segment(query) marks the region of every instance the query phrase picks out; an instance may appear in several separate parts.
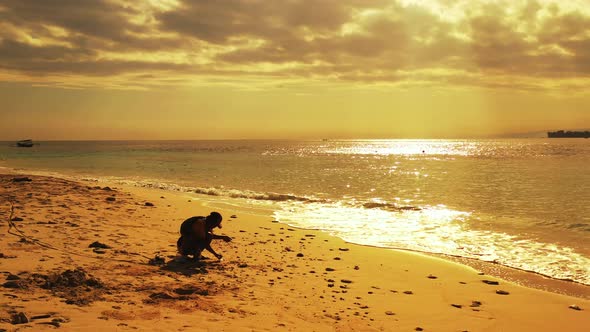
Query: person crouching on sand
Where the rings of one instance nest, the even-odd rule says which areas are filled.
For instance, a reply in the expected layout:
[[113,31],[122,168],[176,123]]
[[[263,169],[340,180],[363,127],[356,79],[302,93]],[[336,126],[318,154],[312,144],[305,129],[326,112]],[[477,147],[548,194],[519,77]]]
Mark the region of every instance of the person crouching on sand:
[[211,246],[212,239],[220,239],[229,242],[232,240],[229,236],[216,235],[212,233],[213,229],[217,228],[221,228],[222,215],[217,212],[211,212],[209,216],[205,217],[200,216],[196,216],[189,218],[182,223],[180,229],[181,235],[177,242],[178,252],[186,259],[188,255],[192,255],[197,260],[201,258],[201,252],[205,249],[214,255],[217,259],[221,260],[222,256],[214,251]]

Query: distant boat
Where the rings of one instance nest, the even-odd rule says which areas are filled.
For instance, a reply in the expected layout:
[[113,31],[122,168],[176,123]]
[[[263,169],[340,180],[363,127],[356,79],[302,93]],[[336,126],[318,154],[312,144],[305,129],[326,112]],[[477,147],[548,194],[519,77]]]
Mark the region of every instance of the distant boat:
[[16,143],[17,147],[33,147],[33,141],[30,139],[26,139],[28,140],[23,140],[19,141]]
[[590,131],[570,131],[559,130],[559,131],[551,132],[547,132],[548,138],[590,138]]

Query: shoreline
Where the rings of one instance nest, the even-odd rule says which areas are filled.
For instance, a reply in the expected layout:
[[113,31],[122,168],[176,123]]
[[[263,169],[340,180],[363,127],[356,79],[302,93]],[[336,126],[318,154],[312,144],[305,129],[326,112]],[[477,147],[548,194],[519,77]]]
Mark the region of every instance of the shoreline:
[[[473,268],[495,277],[500,278],[518,285],[534,289],[590,300],[590,286],[576,281],[555,278],[533,271],[526,270],[474,258],[400,248],[385,247],[349,242],[338,237],[342,241],[354,245],[382,250],[391,250],[422,255],[428,257],[433,257]],[[205,207],[218,197],[196,192],[187,192],[170,188],[165,189],[154,187],[139,186],[128,182],[124,179],[111,180],[107,178],[79,177],[57,172],[28,170],[29,169],[16,169],[0,165],[0,174],[17,174],[55,177],[60,179],[85,183],[100,183],[107,186],[119,186],[129,191],[140,190],[152,190],[184,196],[199,201]],[[246,206],[243,201],[238,204],[232,204],[231,200],[235,199],[239,200],[242,198],[221,197],[222,201],[213,203],[213,205],[224,205],[232,207],[238,206],[245,211],[266,211],[255,215],[267,218],[273,218],[272,213],[259,207]],[[295,226],[285,223],[281,224],[304,231],[319,231],[331,236],[328,232],[314,229]]]
[[[297,229],[275,222],[271,218],[240,213],[233,219],[231,210],[219,210],[224,216],[224,228],[219,232],[235,238],[231,243],[215,243],[214,248],[224,255],[224,261],[206,260],[201,266],[179,265],[172,261],[179,223],[188,216],[209,213],[209,207],[181,193],[146,188],[94,187],[88,183],[31,175],[32,182],[11,183],[12,175],[0,176],[3,193],[2,212],[6,212],[6,197],[17,197],[17,215],[24,220],[16,223],[25,233],[54,247],[85,254],[77,257],[62,250],[53,251],[2,233],[0,266],[6,277],[13,274],[25,281],[32,272],[43,275],[79,268],[105,285],[98,293],[90,304],[66,304],[63,296],[87,296],[85,292],[72,294],[52,293],[31,285],[22,289],[6,289],[0,316],[0,328],[14,328],[8,322],[11,310],[23,312],[29,316],[44,314],[59,318],[63,329],[94,328],[130,330],[208,330],[212,329],[251,330],[372,330],[477,331],[485,330],[528,331],[564,329],[576,331],[590,324],[590,301],[524,287],[487,275],[482,275],[470,267],[446,260],[421,254],[356,245],[319,231]],[[161,255],[167,262],[161,266],[148,265],[146,257]],[[87,247],[94,240],[110,245],[112,249],[98,250]],[[53,328],[40,319],[27,324],[38,330]],[[573,304],[579,305],[581,311],[570,309]],[[484,279],[498,285],[485,284]],[[496,294],[497,289],[508,294]]]

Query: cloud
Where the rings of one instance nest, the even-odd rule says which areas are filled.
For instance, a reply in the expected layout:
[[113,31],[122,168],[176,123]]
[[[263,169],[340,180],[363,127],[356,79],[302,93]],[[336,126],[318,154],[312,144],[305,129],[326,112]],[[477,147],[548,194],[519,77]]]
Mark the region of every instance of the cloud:
[[116,0],[45,0],[0,0],[0,77],[14,77],[15,73],[30,81],[54,80],[54,76],[67,77],[108,85],[109,80],[132,85],[152,84],[166,75],[167,80],[181,85],[201,80],[283,80],[311,78],[337,84],[343,82],[426,85],[504,87],[514,83],[513,89],[555,88],[558,80],[569,86],[580,86],[580,80],[590,80],[590,14],[574,0],[558,2],[549,0],[501,1],[434,0],[430,1],[378,0],[218,0],[138,1]]

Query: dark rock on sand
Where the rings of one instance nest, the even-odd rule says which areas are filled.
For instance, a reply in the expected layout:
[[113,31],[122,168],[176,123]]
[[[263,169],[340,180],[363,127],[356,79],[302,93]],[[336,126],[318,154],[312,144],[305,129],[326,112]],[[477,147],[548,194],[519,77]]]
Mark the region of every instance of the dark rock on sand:
[[108,197],[107,196],[106,201],[111,202],[117,201],[116,200],[116,198],[114,197]]
[[165,259],[164,257],[157,255],[156,256],[148,261],[149,266],[150,265],[157,266],[162,266],[166,264]]
[[25,220],[22,218],[18,217],[14,217],[10,220],[13,221],[19,222]]
[[353,282],[350,280],[346,279],[342,279],[341,282],[343,283],[350,284]]
[[12,315],[11,320],[12,325],[23,324],[29,323],[30,320],[29,319],[24,312],[20,312]]
[[299,257],[303,257],[305,256],[301,253],[299,253],[295,256]]
[[92,248],[107,249],[111,249],[111,247],[105,244],[98,241],[96,241],[92,243],[87,247]]
[[490,285],[499,285],[499,282],[498,281],[482,280],[483,283]]
[[25,288],[23,284],[18,280],[12,280],[5,282],[2,286],[5,288],[18,289]]
[[242,263],[237,266],[240,268],[244,268],[248,267],[248,264],[244,263]]
[[437,277],[431,274],[427,276],[427,278],[432,279],[437,279]]
[[12,179],[12,182],[18,183],[19,182],[30,182],[33,180],[28,177],[16,177]]
[[336,270],[333,268],[327,267],[329,268],[325,268],[325,271],[330,272],[332,272]]
[[509,295],[509,292],[502,290],[496,290],[496,294],[503,295]]
[[458,304],[451,304],[451,306],[457,308],[461,309],[462,307],[462,305]]
[[423,328],[419,327],[417,327],[416,326],[415,331],[423,331]]
[[570,305],[569,308],[573,310],[580,311],[583,309],[577,305]]
[[155,205],[153,203],[149,202],[145,202],[145,204],[144,205],[149,207],[153,207]]
[[113,191],[113,189],[107,186],[105,187],[103,187],[102,190],[107,191]]
[[388,315],[395,315],[395,313],[391,311],[386,311],[385,314]]
[[231,215],[230,218],[233,219],[237,218],[237,215]]
[[19,280],[22,279],[18,276],[13,274],[9,274],[6,278],[6,280]]
[[339,248],[339,251],[349,251],[349,249],[347,248]]
[[31,320],[44,319],[50,318],[51,316],[51,314],[41,314],[43,315],[39,315],[33,316],[32,315]]
[[470,307],[480,307],[482,304],[482,302],[478,301],[472,301],[472,305],[471,303]]

